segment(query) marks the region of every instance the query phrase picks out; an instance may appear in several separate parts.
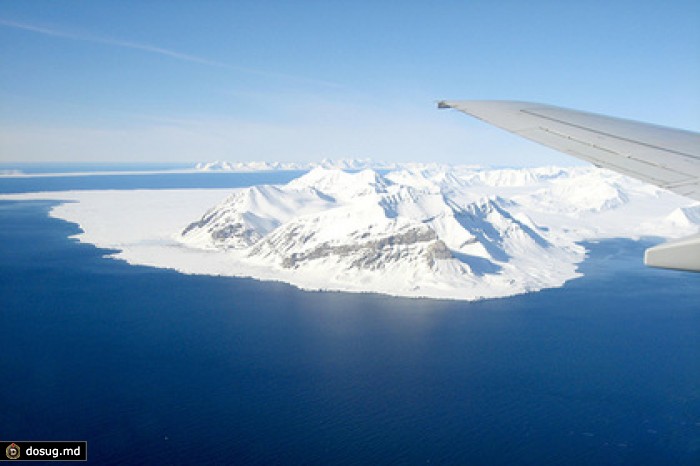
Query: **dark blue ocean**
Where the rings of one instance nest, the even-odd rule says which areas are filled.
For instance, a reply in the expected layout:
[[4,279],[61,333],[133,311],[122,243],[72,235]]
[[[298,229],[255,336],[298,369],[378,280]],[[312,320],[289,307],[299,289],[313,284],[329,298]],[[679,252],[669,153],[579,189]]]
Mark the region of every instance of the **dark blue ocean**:
[[272,184],[284,184],[306,172],[300,171],[272,171],[268,172],[240,173],[228,172],[176,173],[150,173],[135,175],[108,174],[36,177],[0,177],[0,194],[77,190],[101,190],[162,189],[235,188],[265,183]]
[[[67,238],[78,232],[78,226],[46,216],[52,202],[0,202],[0,438],[12,440],[88,440],[88,460],[95,464],[254,464],[681,465],[700,465],[700,274],[653,270],[641,265],[642,250],[654,241],[612,240],[590,245],[591,255],[581,267],[586,276],[560,288],[517,297],[473,303],[391,298],[386,296],[300,291],[288,285],[243,279],[190,276],[104,258],[105,251]],[[232,187],[251,182],[247,175],[237,175]],[[115,180],[90,181],[108,187]],[[0,180],[0,192],[13,189]],[[127,186],[132,175],[116,183]],[[41,190],[43,179],[30,189]]]

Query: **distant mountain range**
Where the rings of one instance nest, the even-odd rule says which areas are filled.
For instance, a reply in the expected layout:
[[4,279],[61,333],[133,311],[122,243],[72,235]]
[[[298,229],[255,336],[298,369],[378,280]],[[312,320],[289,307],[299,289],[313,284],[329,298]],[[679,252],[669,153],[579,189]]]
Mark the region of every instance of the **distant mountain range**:
[[384,170],[397,168],[398,164],[383,162],[376,162],[369,159],[324,159],[319,162],[302,163],[290,162],[241,161],[237,162],[224,161],[202,162],[196,164],[195,169],[203,171],[239,171],[243,172],[250,171],[296,170],[309,170],[318,167],[332,169],[351,170],[374,169]]

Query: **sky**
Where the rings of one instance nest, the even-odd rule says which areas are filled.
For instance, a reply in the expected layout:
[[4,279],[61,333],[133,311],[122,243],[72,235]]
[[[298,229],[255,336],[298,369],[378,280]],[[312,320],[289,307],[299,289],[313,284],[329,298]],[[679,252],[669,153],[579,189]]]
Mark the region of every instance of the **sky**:
[[0,162],[193,162],[218,160],[317,161],[323,158],[368,158],[392,162],[432,162],[502,166],[573,165],[577,161],[453,111],[435,109],[439,99],[511,99],[539,102],[698,131],[700,127],[700,11],[699,1],[506,1],[254,1],[0,1]]

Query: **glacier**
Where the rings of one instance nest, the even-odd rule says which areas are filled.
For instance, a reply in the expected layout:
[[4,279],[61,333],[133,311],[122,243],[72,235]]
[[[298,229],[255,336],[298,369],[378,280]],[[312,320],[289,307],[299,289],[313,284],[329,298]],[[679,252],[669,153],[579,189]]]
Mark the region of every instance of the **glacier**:
[[110,255],[133,264],[170,268],[184,273],[247,277],[285,282],[304,289],[381,293],[395,296],[471,300],[510,296],[558,286],[581,275],[577,268],[587,255],[582,242],[607,238],[674,237],[695,233],[700,229],[700,205],[696,202],[612,172],[592,167],[550,167],[511,169],[490,169],[415,163],[381,173],[371,169],[353,172],[319,165],[286,185],[261,185],[232,190],[154,190],[39,193],[0,196],[0,199],[50,199],[70,201],[53,207],[50,215],[79,224],[83,231],[78,240],[118,251]]

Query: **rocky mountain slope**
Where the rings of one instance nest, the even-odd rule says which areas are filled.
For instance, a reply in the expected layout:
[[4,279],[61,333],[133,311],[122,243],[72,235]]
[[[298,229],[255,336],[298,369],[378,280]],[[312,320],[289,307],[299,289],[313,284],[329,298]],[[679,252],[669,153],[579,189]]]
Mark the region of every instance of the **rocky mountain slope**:
[[[545,167],[540,169],[451,171],[435,167],[408,168],[382,175],[370,169],[354,173],[318,167],[284,186],[257,186],[239,190],[183,229],[178,240],[189,247],[229,253],[231,261],[266,269],[283,280],[309,287],[358,291],[380,291],[398,295],[477,298],[518,293],[558,285],[577,275],[576,264],[585,257],[585,249],[576,242],[601,235],[599,227],[609,232],[621,229],[621,221],[598,225],[594,219],[587,225],[582,218],[624,211],[634,199],[635,208],[626,211],[638,215],[639,198],[659,199],[659,189],[598,169]],[[689,230],[700,224],[695,207],[685,207],[675,213],[666,211],[665,226]],[[632,222],[629,229],[638,232],[639,226]]]

